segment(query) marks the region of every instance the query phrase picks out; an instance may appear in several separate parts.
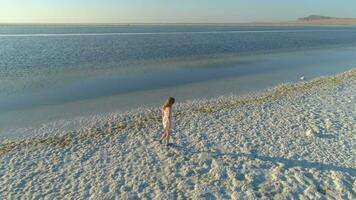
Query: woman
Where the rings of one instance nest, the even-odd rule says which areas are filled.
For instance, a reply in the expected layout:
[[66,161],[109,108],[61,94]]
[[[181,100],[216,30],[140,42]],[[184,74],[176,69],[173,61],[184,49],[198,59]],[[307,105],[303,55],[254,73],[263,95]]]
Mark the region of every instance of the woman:
[[172,127],[173,129],[172,116],[172,105],[174,104],[175,100],[173,97],[169,97],[165,102],[163,105],[162,110],[162,121],[164,130],[163,135],[160,140],[160,142],[161,144],[163,139],[164,140],[166,145],[169,146],[169,140]]

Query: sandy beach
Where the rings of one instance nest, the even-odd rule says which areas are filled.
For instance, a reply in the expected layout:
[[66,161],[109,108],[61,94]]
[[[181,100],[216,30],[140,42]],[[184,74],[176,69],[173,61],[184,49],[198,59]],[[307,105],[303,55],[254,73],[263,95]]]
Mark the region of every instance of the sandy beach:
[[245,96],[233,96],[207,100],[196,100],[177,104],[174,108],[175,130],[172,136],[173,147],[166,147],[158,142],[162,129],[159,105],[152,108],[140,108],[129,112],[98,115],[81,120],[82,125],[72,131],[62,130],[61,126],[45,125],[41,128],[31,130],[34,135],[22,138],[0,141],[0,199],[17,199],[21,197],[31,199],[261,199],[356,199],[356,69],[353,70],[330,77],[323,77],[294,84],[286,84],[258,93]]

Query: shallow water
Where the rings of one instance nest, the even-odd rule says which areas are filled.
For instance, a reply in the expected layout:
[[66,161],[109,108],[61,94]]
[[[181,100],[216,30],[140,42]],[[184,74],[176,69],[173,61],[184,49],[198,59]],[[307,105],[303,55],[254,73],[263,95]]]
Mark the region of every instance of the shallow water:
[[127,110],[141,106],[159,106],[166,96],[171,95],[182,101],[197,98],[209,98],[222,95],[241,94],[267,88],[283,82],[300,81],[299,77],[304,76],[306,80],[322,75],[335,74],[355,67],[356,39],[356,27],[295,26],[286,26],[257,27],[251,26],[134,26],[75,26],[71,25],[53,26],[38,25],[36,26],[0,26],[0,135],[12,135],[9,129],[40,124],[44,122],[62,119],[69,119],[80,116],[105,112]]

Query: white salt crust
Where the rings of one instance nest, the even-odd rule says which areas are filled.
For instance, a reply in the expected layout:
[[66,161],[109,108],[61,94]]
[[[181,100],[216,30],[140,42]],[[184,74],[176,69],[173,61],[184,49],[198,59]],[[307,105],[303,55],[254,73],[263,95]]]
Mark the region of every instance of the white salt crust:
[[[158,142],[162,128],[159,108],[141,108],[131,112],[98,115],[69,122],[61,121],[44,125],[40,128],[21,130],[33,132],[32,136],[4,141],[0,142],[0,199],[256,199],[260,198],[273,199],[356,199],[356,69],[338,75],[292,85],[282,85],[265,92],[242,97],[225,97],[209,100],[197,100],[175,105],[174,110],[176,128],[172,136],[173,146],[167,147]],[[64,129],[73,123],[73,130]]]

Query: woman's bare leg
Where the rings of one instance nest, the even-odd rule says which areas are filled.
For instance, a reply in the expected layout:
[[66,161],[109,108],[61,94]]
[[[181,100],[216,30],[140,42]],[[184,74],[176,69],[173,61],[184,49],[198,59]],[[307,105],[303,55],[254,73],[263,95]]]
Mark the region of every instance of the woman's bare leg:
[[166,139],[166,143],[168,146],[169,142],[170,136],[170,131],[167,131]]
[[167,129],[165,129],[161,138],[160,137],[160,142],[163,140],[165,140],[167,136]]
[[160,139],[161,142],[163,139],[164,139],[166,134],[165,135],[165,131],[164,131]]

